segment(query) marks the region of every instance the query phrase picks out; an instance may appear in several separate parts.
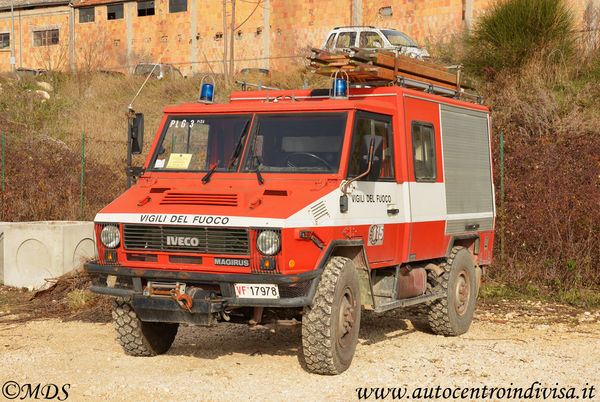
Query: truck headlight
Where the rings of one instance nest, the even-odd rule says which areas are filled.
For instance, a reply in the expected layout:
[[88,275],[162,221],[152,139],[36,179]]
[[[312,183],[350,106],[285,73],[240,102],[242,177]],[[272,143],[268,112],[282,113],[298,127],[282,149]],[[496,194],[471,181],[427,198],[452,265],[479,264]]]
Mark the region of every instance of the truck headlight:
[[107,248],[115,248],[119,245],[120,241],[120,232],[118,227],[114,225],[107,225],[102,228],[100,235],[100,239],[102,244]]
[[256,246],[258,250],[261,254],[269,256],[274,255],[278,253],[281,247],[281,239],[279,234],[273,231],[269,230],[265,230],[260,233],[257,238],[256,242]]

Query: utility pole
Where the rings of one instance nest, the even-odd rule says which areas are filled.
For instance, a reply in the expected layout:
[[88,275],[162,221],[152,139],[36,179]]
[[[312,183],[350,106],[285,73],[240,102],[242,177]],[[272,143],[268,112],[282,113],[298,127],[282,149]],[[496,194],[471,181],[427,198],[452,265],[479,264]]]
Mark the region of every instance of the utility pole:
[[235,0],[231,0],[231,28],[229,40],[230,40],[230,45],[229,68],[229,75],[233,80],[234,70],[234,49],[235,43],[234,45],[235,29],[235,8],[236,4]]
[[228,49],[227,44],[227,15],[226,10],[227,12],[227,6],[226,4],[227,0],[222,0],[223,11],[223,72],[226,83],[229,83],[227,63],[227,53]]
[[15,40],[14,19],[14,0],[11,0],[11,51],[11,55],[10,62],[12,67],[12,71],[14,74],[15,70],[15,66],[16,62],[15,55]]

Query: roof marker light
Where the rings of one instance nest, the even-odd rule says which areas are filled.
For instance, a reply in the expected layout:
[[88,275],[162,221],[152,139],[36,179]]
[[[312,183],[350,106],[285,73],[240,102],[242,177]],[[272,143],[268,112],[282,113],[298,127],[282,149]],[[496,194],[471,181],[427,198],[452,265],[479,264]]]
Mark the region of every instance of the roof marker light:
[[212,84],[208,83],[203,83],[207,76],[203,76],[201,83],[201,89],[198,101],[199,103],[212,104],[214,101],[214,95],[215,81],[213,76],[209,76],[213,82]]

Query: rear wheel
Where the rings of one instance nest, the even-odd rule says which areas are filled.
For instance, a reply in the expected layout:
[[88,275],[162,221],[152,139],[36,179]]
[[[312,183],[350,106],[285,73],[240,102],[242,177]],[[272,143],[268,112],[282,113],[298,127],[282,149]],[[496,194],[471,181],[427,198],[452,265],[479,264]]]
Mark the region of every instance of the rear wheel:
[[304,308],[302,323],[302,337],[303,351],[307,369],[312,373],[333,375],[341,373],[349,367],[353,358],[358,338],[361,313],[361,305],[358,274],[354,265],[350,259],[336,256],[329,260],[324,270],[312,304]]
[[145,322],[139,319],[128,298],[114,298],[112,314],[114,320],[117,340],[121,345],[126,354],[134,356],[153,356],[167,352],[171,346],[177,333],[179,324],[175,323],[167,323]]
[[444,272],[435,279],[436,283],[433,292],[444,291],[444,296],[431,304],[428,314],[428,322],[431,329],[434,333],[449,336],[456,336],[465,333],[469,328],[473,318],[478,289],[475,269],[472,257],[469,251],[462,247],[454,247],[449,258],[440,267]]

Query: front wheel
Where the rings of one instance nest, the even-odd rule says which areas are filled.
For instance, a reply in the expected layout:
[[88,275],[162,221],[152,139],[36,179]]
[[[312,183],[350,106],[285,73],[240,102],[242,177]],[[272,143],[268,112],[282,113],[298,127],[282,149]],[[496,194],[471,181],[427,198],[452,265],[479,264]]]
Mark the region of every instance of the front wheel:
[[361,304],[358,274],[352,261],[348,258],[335,256],[329,260],[324,270],[312,304],[304,308],[302,323],[302,336],[303,352],[307,368],[310,372],[329,375],[340,374],[349,367],[353,358],[358,338],[361,313]]
[[444,264],[439,264],[443,272],[436,280],[433,292],[444,291],[444,296],[432,303],[428,312],[428,322],[431,329],[434,333],[449,336],[458,336],[468,331],[473,318],[478,288],[473,259],[469,251],[463,247],[454,247],[450,255]]
[[134,356],[152,356],[164,353],[168,351],[174,340],[177,333],[179,324],[175,323],[146,322],[139,319],[129,299],[127,298],[114,298],[112,314],[115,326],[117,340],[121,345],[126,354]]

